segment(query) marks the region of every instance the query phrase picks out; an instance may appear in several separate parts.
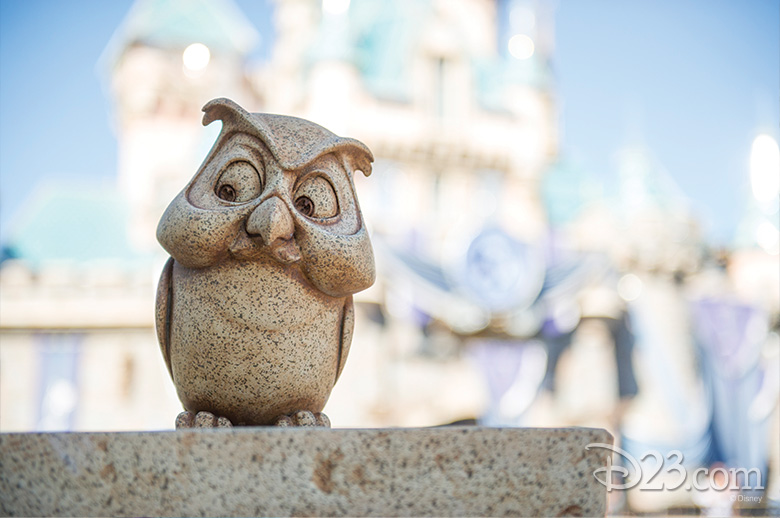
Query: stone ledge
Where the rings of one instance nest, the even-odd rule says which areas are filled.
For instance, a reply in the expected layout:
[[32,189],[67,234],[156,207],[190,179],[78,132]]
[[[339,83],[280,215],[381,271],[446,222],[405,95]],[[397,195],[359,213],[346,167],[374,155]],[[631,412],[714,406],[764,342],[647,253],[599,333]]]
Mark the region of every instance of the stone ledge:
[[473,427],[448,427],[421,429],[299,429],[251,428],[131,433],[45,433],[0,435],[0,509],[3,515],[161,516],[497,516],[501,515],[542,516],[604,516],[606,508],[606,490],[591,473],[606,462],[605,449],[584,449],[590,443],[612,443],[612,436],[602,429],[505,429]]

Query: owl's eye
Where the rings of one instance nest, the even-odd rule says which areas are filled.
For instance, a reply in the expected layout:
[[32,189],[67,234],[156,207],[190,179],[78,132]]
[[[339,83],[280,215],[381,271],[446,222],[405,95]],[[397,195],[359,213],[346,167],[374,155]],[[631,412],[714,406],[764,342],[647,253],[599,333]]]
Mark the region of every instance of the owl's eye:
[[295,197],[295,206],[298,211],[304,215],[311,218],[324,219],[333,217],[337,215],[339,210],[338,202],[334,189],[328,180],[321,176],[314,176],[305,180],[297,190]]
[[215,187],[215,192],[218,197],[225,201],[239,203],[249,201],[259,196],[262,191],[262,182],[259,174],[253,165],[246,161],[237,161],[229,164],[222,173]]
[[218,189],[217,195],[222,199],[226,201],[233,202],[236,200],[236,191],[231,185],[225,184]]
[[295,206],[297,210],[308,217],[312,217],[315,208],[313,203],[307,196],[302,196],[297,198],[295,202]]

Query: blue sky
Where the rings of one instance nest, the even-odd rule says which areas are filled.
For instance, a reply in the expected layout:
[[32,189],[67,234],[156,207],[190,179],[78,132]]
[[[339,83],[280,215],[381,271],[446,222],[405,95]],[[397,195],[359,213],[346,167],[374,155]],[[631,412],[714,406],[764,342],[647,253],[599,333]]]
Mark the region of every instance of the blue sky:
[[[725,0],[558,0],[556,12],[556,54],[554,59],[564,155],[595,176],[608,179],[614,168],[613,155],[622,145],[644,143],[691,200],[712,240],[723,243],[731,239],[749,195],[748,170],[750,144],[758,132],[767,132],[778,138],[780,102],[780,0],[729,1]],[[45,177],[80,178],[95,182],[111,181],[116,172],[116,142],[111,126],[108,100],[96,68],[99,56],[129,8],[132,1],[1,0],[0,9],[0,240],[4,238],[24,209],[35,186]],[[271,43],[268,1],[241,0],[237,2],[264,37],[254,59],[262,59]]]
[[687,195],[711,238],[724,243],[732,238],[749,195],[749,150],[755,136],[762,131],[778,138],[780,103],[780,2],[774,0],[734,1],[730,0],[625,0],[560,0],[556,21],[556,70],[562,113],[564,152],[596,174],[614,170],[613,154],[620,145],[645,144]]

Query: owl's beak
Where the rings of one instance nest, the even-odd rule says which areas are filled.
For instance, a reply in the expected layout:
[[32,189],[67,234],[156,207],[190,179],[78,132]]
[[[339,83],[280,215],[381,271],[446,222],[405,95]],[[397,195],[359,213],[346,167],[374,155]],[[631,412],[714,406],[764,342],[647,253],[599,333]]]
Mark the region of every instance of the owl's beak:
[[266,246],[270,247],[272,253],[276,258],[285,263],[295,262],[300,259],[300,251],[293,240],[294,232],[294,222],[288,209],[279,197],[273,196],[262,202],[250,215],[247,221],[246,230],[249,235],[259,235]]

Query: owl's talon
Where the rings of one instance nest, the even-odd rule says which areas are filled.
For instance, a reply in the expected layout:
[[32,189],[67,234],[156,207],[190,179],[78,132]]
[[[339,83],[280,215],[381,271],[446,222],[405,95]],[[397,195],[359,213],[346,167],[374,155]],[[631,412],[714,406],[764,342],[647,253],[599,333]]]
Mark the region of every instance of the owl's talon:
[[291,414],[279,416],[273,425],[280,427],[323,427],[330,428],[330,420],[324,413],[318,412],[314,413],[306,410],[301,410]]
[[314,414],[316,421],[316,426],[320,427],[331,428],[331,423],[329,419],[323,412],[318,412]]
[[194,427],[195,414],[191,412],[187,411],[182,411],[177,417],[175,423],[175,429],[185,429]]
[[316,425],[316,420],[313,413],[309,411],[302,410],[298,411],[291,415],[292,420],[296,423],[297,426],[312,427]]
[[211,413],[204,411],[195,413],[188,411],[184,411],[177,416],[175,424],[176,429],[207,428],[232,428],[232,422],[224,417],[218,417]]
[[216,426],[216,421],[217,419],[215,415],[209,412],[202,411],[197,413],[195,417],[195,427],[200,428],[212,428]]
[[295,426],[292,419],[289,416],[283,415],[279,417],[278,417],[275,423],[275,426],[280,427],[290,427]]

